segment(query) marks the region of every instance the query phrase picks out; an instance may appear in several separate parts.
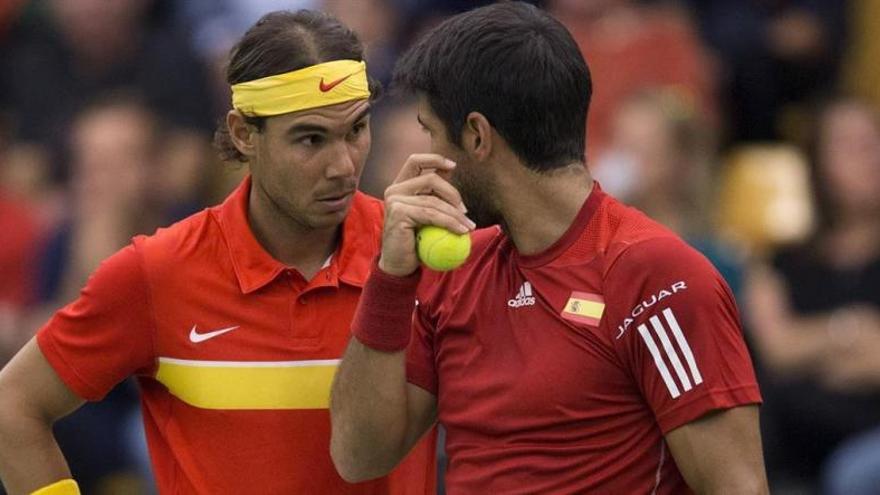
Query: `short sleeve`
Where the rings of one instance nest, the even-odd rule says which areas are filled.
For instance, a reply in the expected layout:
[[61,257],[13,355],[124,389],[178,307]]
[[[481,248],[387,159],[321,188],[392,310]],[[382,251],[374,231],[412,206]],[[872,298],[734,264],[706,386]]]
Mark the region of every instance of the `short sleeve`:
[[155,368],[154,327],[147,288],[140,262],[140,258],[134,246],[128,246],[104,261],[90,278],[77,299],[57,312],[37,334],[37,341],[43,354],[65,384],[80,397],[93,401],[100,400],[118,383],[133,374],[152,374]]
[[412,337],[407,350],[407,380],[411,383],[420,387],[435,395],[438,391],[438,382],[434,358],[433,333],[433,328],[418,303],[413,313]]
[[664,434],[711,411],[762,402],[750,357],[744,341],[738,312],[731,292],[724,280],[705,258],[681,240],[670,237],[650,239],[628,247],[613,263],[605,276],[606,318],[602,319],[617,351],[654,414]]

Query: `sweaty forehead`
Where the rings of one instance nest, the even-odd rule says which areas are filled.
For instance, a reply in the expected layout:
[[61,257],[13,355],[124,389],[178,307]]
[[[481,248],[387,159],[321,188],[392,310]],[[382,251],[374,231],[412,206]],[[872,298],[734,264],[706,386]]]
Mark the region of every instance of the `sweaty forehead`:
[[268,119],[272,126],[284,132],[305,126],[326,128],[331,131],[346,128],[352,124],[367,112],[370,107],[369,99],[359,99],[333,105],[279,115]]

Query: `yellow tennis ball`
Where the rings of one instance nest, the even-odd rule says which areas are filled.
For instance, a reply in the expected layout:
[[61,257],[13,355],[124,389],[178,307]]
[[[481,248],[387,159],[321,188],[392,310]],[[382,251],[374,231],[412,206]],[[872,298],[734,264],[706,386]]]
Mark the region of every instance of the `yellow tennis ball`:
[[430,268],[437,271],[448,271],[456,268],[465,262],[470,253],[471,241],[469,234],[456,234],[440,227],[432,226],[422,226],[417,233],[417,252],[421,261]]

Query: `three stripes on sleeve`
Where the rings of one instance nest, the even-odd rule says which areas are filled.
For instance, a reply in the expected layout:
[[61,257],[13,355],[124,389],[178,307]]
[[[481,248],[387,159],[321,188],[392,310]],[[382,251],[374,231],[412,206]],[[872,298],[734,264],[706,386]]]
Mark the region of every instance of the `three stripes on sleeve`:
[[[648,322],[653,329],[653,334],[646,323],[640,324],[637,328],[651,355],[672,398],[678,398],[682,393],[682,389],[685,393],[704,381],[698,367],[691,348],[678,323],[671,309],[667,308],[662,311],[663,319],[656,315],[649,318]],[[666,364],[669,363],[674,371],[674,375],[670,371],[670,367]],[[673,338],[677,346],[673,345]]]

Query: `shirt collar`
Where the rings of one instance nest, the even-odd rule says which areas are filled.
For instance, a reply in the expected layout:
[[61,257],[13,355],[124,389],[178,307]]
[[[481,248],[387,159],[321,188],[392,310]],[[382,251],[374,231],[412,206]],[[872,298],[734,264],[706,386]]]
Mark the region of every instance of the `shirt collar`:
[[[224,202],[211,210],[220,227],[240,289],[245,294],[253,292],[269,284],[289,268],[271,256],[256,239],[249,225],[247,211],[252,179],[248,175]],[[380,201],[357,192],[353,199],[352,206],[343,223],[341,242],[328,262],[308,284],[313,285],[338,287],[339,281],[359,287],[364,285],[373,259],[378,253],[381,237],[383,207]]]

